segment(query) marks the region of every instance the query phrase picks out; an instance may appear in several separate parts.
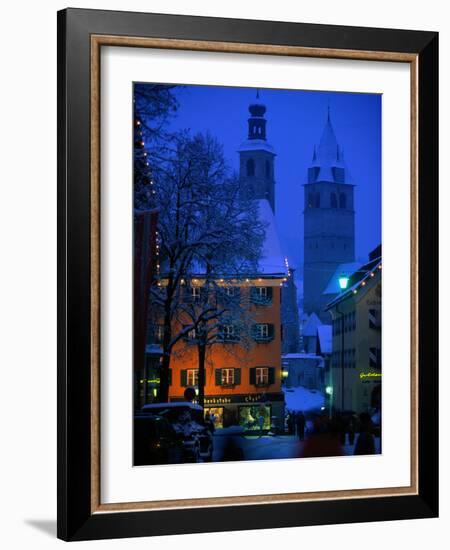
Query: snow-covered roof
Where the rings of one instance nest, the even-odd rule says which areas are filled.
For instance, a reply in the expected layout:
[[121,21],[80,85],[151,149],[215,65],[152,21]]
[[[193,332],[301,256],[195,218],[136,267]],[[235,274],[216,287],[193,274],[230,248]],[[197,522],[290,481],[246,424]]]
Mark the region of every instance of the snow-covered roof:
[[330,354],[332,351],[332,325],[322,325],[317,328],[318,339],[319,337],[320,351],[323,353]]
[[[359,273],[356,282],[338,295],[328,303],[325,309],[329,310],[339,302],[355,295],[357,300],[360,300],[362,296],[371,288],[373,284],[378,284],[381,275],[380,271],[382,262],[380,257],[360,268],[360,272],[364,272],[364,274]],[[364,269],[369,265],[370,265],[370,269]]]
[[299,352],[297,353],[293,353],[283,354],[282,356],[282,360],[297,359],[313,359],[322,360],[322,357],[313,353],[305,353]]
[[162,348],[160,345],[154,344],[149,344],[147,345],[146,346],[146,353],[149,354],[161,354],[162,352]]
[[325,399],[323,393],[319,392],[320,391],[313,392],[301,386],[284,390],[285,394],[286,409],[293,411],[303,411],[318,410],[324,406]]
[[314,312],[310,314],[308,319],[303,328],[302,333],[303,336],[316,336],[317,334],[317,327],[321,325],[322,323],[318,316]]
[[264,225],[265,233],[265,237],[262,249],[262,253],[258,268],[258,274],[262,275],[287,277],[288,273],[278,234],[274,215],[269,203],[266,199],[257,200],[258,206],[258,211],[259,219]]
[[258,151],[263,150],[275,155],[275,152],[273,147],[270,143],[263,139],[247,139],[239,146],[238,152],[251,151]]
[[342,291],[339,286],[339,277],[344,276],[349,277],[356,271],[360,268],[362,264],[357,262],[352,262],[348,263],[343,263],[339,265],[333,274],[328,283],[328,284],[322,294],[329,294],[333,295],[338,294]]

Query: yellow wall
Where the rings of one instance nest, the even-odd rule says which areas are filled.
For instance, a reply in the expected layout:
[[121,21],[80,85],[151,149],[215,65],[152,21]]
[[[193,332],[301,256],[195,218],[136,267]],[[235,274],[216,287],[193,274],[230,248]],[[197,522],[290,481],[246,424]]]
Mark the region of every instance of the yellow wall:
[[[381,290],[381,273],[377,272],[374,278],[369,280],[365,286],[358,289],[358,293],[339,303],[339,313],[334,307],[331,312],[333,318],[340,318],[341,313],[347,314],[355,310],[356,320],[356,329],[344,333],[344,349],[355,349],[355,368],[344,368],[345,410],[354,410],[358,413],[368,411],[371,405],[371,397],[372,391],[381,381],[381,377],[368,375],[381,374],[381,370],[370,367],[369,350],[372,347],[381,349],[381,330],[369,328],[369,309],[376,309],[381,312],[381,296],[377,296],[377,287]],[[333,405],[340,411],[342,401],[341,397],[342,375],[339,355],[339,368],[334,368],[332,362],[331,373],[333,392]],[[333,334],[333,352],[340,352],[342,348],[341,334]],[[361,374],[370,376],[361,379]]]

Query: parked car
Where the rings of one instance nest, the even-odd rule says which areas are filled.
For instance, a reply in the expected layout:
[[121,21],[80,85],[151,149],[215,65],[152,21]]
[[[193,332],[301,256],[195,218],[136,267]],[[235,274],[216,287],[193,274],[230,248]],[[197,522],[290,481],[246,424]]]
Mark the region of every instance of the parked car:
[[184,460],[184,446],[183,441],[179,434],[175,431],[168,420],[160,416],[145,414],[137,414],[134,418],[134,466],[153,464],[165,464],[182,463]]
[[211,461],[213,453],[213,437],[211,431],[205,423],[203,408],[198,404],[187,402],[172,402],[168,403],[156,403],[143,406],[142,412],[154,414],[167,419],[177,434],[182,438],[184,446],[186,462]]

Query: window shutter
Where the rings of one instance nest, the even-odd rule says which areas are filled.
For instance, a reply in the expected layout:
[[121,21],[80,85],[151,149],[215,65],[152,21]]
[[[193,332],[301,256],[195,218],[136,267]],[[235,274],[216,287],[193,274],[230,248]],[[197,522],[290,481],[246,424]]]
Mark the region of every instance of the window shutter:
[[268,384],[270,385],[275,383],[275,368],[273,367],[269,367],[268,370]]
[[241,369],[239,368],[235,368],[234,371],[234,384],[236,385],[240,385],[241,381]]
[[273,294],[273,288],[271,287],[267,287],[267,298],[268,300],[272,300]]
[[180,375],[181,373],[181,385],[182,387],[186,387],[187,385],[187,370],[181,370]]
[[274,324],[269,324],[268,327],[268,334],[269,338],[273,339],[274,338],[275,328]]
[[218,386],[223,385],[221,384],[222,376],[221,369],[215,369],[215,384]]
[[250,384],[255,385],[256,385],[256,368],[250,368],[249,371],[249,380]]
[[256,339],[258,335],[257,326],[258,325],[254,324],[251,327],[251,334],[252,338]]

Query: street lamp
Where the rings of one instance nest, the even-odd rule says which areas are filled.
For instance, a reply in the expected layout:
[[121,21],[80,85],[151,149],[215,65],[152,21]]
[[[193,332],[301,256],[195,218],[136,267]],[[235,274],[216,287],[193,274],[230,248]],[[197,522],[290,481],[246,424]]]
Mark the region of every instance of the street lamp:
[[341,275],[338,280],[340,289],[342,290],[346,290],[348,285],[349,279],[350,278],[344,275]]
[[[344,388],[345,379],[344,362],[344,313],[339,310],[339,304],[336,305],[336,311],[340,314],[341,346],[341,355],[340,359],[341,365],[341,412],[343,412],[345,407]],[[349,281],[349,277],[344,274],[341,274],[338,280],[340,289],[343,293],[347,289]]]
[[332,414],[332,410],[333,392],[333,386],[330,385],[325,387],[325,392],[329,397],[328,396],[329,406],[329,417],[331,420]]

